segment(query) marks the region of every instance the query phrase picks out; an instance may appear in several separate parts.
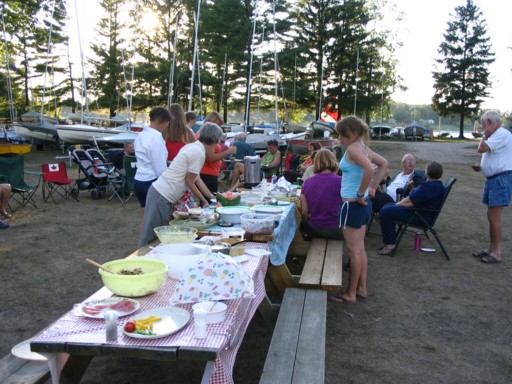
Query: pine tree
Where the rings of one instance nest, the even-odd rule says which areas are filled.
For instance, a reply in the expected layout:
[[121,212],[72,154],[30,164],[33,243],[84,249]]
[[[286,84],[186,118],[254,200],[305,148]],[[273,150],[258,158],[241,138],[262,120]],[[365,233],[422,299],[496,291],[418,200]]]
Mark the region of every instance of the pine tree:
[[448,22],[448,27],[438,51],[441,56],[436,61],[442,69],[433,72],[435,92],[433,99],[433,109],[441,116],[459,116],[459,138],[464,138],[464,120],[477,117],[484,97],[488,96],[487,89],[490,85],[488,65],[494,62],[494,55],[491,51],[491,47],[487,33],[486,22],[480,9],[474,4],[473,0],[467,0],[465,5],[456,7],[454,19]]

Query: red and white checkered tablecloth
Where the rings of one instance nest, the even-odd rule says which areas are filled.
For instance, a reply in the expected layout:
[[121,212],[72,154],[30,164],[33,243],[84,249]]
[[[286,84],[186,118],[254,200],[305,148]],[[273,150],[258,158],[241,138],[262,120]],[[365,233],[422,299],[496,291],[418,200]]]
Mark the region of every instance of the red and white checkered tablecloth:
[[[131,316],[120,318],[118,322],[118,341],[108,343],[105,339],[105,324],[103,319],[95,319],[78,316],[73,309],[65,314],[33,340],[34,343],[47,343],[59,345],[78,343],[82,348],[91,345],[91,349],[99,344],[113,346],[136,346],[141,348],[168,347],[196,347],[211,348],[219,351],[216,360],[208,363],[203,379],[203,383],[233,383],[232,372],[237,352],[240,346],[247,328],[259,305],[266,295],[264,282],[268,263],[268,256],[249,256],[247,260],[241,263],[242,267],[254,281],[255,299],[238,299],[224,301],[227,305],[226,320],[220,323],[209,324],[207,337],[203,339],[194,338],[194,326],[192,318],[185,328],[174,334],[163,338],[153,339],[135,339],[124,335],[123,330],[124,324]],[[171,307],[170,299],[178,282],[168,276],[160,289],[155,293],[145,297],[136,298],[140,305],[139,312],[161,307]],[[102,288],[85,301],[109,298],[113,294],[106,288]],[[267,244],[261,243],[247,243],[246,247],[268,250]],[[179,304],[178,306],[187,310],[192,316],[192,304]],[[51,377],[55,381],[59,378]]]

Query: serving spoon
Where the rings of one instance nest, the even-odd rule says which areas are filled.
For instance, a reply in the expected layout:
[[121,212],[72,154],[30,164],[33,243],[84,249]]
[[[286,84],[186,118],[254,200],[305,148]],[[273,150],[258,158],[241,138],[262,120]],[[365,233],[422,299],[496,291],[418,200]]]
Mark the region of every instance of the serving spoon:
[[117,274],[117,273],[106,267],[90,259],[86,258],[85,260],[91,264],[103,270],[112,274]]

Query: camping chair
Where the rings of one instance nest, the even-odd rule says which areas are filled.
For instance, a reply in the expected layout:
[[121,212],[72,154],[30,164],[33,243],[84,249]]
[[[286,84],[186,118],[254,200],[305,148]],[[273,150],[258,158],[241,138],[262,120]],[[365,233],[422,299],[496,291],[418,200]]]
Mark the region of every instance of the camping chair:
[[124,190],[125,198],[124,203],[128,202],[135,193],[134,190],[134,180],[137,168],[137,161],[136,156],[130,155],[125,155],[123,161],[123,166],[126,173],[125,178]]
[[413,212],[413,213],[407,222],[395,222],[398,226],[397,231],[397,236],[396,249],[398,247],[402,237],[406,230],[410,227],[421,230],[426,234],[429,232],[434,236],[442,250],[448,262],[450,259],[434,227],[438,217],[451,190],[453,185],[456,181],[456,178],[450,176],[444,184],[445,189],[443,198],[437,210],[418,209],[413,207],[408,209]]
[[[38,208],[33,198],[40,185],[41,179],[41,173],[37,172],[24,171],[24,156],[14,156],[12,157],[0,157],[0,182],[5,182],[11,184],[12,190],[11,198],[16,202],[17,206],[13,207],[9,203],[9,207],[14,213],[18,208],[22,209],[30,203],[34,208]],[[25,182],[24,176],[25,174],[37,176],[37,183],[30,185]]]
[[76,181],[69,178],[67,174],[66,163],[61,161],[60,163],[50,164],[42,164],[42,171],[43,183],[42,187],[43,201],[47,202],[50,197],[53,200],[55,204],[71,196],[78,202],[78,187]]
[[[426,180],[426,175],[424,170],[419,169],[415,169],[412,179],[414,186],[414,188],[418,186]],[[372,205],[372,213],[369,221],[367,225],[366,234],[368,234],[372,225],[373,221],[379,222],[378,217],[379,212],[380,208],[376,206],[374,208]],[[406,188],[408,186],[404,184],[404,188],[398,188],[396,191],[396,196],[395,201],[397,202],[408,196],[410,190]],[[394,179],[398,176],[398,172],[393,178],[388,177],[382,180],[379,187],[380,189],[384,185],[389,186]]]

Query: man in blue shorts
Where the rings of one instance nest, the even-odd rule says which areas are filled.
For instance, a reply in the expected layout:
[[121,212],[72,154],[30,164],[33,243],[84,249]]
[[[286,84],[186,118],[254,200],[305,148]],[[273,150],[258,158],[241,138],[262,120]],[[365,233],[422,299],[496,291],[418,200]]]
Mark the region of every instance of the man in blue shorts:
[[481,259],[481,261],[488,264],[497,263],[502,260],[501,247],[502,230],[501,217],[504,208],[510,204],[512,192],[512,134],[505,128],[501,126],[501,117],[498,111],[490,110],[483,114],[481,120],[484,133],[478,145],[478,152],[483,154],[481,160],[480,167],[474,167],[475,171],[481,169],[484,175],[487,179],[484,186],[482,201],[487,207],[487,216],[489,223],[489,229],[490,239],[488,248],[484,251],[473,253],[473,256]]

